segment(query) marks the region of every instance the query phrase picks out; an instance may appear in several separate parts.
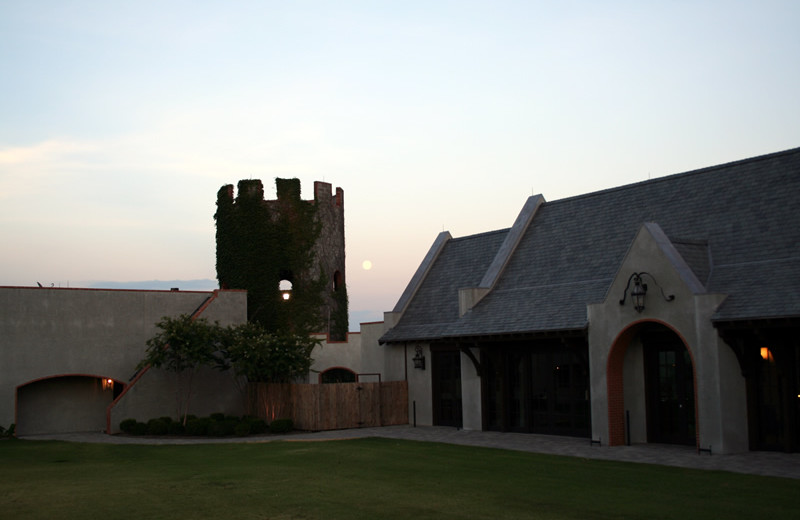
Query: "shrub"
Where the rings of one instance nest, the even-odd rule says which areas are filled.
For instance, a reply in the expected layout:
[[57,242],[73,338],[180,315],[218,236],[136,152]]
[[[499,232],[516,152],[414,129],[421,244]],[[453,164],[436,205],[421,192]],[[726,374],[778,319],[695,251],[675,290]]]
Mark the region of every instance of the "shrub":
[[128,434],[133,434],[134,429],[137,422],[134,418],[129,418],[122,421],[119,426],[121,431]]
[[238,420],[230,420],[224,419],[222,420],[211,420],[208,429],[208,435],[216,437],[230,436],[234,434],[237,423],[238,425]]
[[249,425],[250,434],[263,434],[269,431],[269,427],[266,421],[262,419],[254,417],[249,417],[244,419]]
[[293,430],[293,421],[290,419],[276,419],[269,424],[269,431],[274,434],[281,433],[285,433],[289,432]]
[[243,420],[236,425],[233,433],[237,436],[245,436],[249,435],[251,430],[249,421]]
[[203,436],[208,435],[209,427],[211,421],[207,418],[197,418],[187,421],[185,432],[187,435],[196,436]]
[[181,435],[185,434],[186,430],[181,422],[174,421],[169,423],[168,432],[169,435]]
[[[235,435],[242,436],[254,434],[263,434],[267,432],[278,433],[285,433],[293,430],[293,422],[289,419],[275,420],[271,426],[263,419],[252,416],[239,417],[215,413],[208,417],[188,416],[186,425],[169,417],[162,417],[151,419],[145,423],[139,422],[132,418],[123,420],[120,424],[120,429],[124,432],[131,435],[153,435],[157,436],[172,435],[207,436],[222,437]],[[3,434],[3,429],[0,427],[0,438]]]
[[165,421],[163,418],[149,420],[147,424],[147,435],[165,435],[169,432],[169,427],[170,422]]

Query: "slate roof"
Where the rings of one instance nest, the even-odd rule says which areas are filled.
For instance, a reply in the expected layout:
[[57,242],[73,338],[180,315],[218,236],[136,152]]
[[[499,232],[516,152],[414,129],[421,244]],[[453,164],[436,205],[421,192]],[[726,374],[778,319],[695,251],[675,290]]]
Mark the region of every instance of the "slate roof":
[[459,318],[458,289],[477,286],[508,232],[508,229],[449,240],[436,260],[422,285],[411,300],[403,317],[404,326],[413,328],[415,336],[437,337],[453,323],[457,323]]
[[491,292],[461,318],[458,313],[458,289],[477,286],[509,230],[502,230],[448,241],[397,324],[381,340],[387,342],[576,330],[587,327],[586,304],[602,302],[638,230],[648,221],[658,224],[709,292],[730,295],[712,319],[720,321],[800,316],[800,148],[785,151],[542,204]]

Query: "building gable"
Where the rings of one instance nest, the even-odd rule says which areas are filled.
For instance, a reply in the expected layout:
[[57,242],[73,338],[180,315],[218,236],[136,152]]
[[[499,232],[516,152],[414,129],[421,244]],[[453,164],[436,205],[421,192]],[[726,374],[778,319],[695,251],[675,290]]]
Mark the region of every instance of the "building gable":
[[[718,321],[785,314],[800,315],[800,226],[795,208],[800,194],[800,148],[551,202],[541,202],[489,289],[483,288],[475,294],[458,293],[458,289],[481,288],[490,265],[484,256],[468,260],[467,255],[479,253],[465,250],[460,258],[459,286],[442,298],[452,298],[447,319],[439,319],[426,313],[406,313],[382,339],[389,342],[417,339],[424,324],[425,339],[437,339],[586,329],[588,322],[586,305],[604,301],[631,244],[644,224],[657,221],[662,244],[661,253],[669,257],[681,280],[694,291],[731,295],[715,316]],[[452,272],[431,270],[424,283],[432,288],[452,278]],[[429,312],[437,312],[435,307],[425,306]],[[407,305],[412,309],[416,295]],[[462,272],[467,268],[476,269],[471,273]]]

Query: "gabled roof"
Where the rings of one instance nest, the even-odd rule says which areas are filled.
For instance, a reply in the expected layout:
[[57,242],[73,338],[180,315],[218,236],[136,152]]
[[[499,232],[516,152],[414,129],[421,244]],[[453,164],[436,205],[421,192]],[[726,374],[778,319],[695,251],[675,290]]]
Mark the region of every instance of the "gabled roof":
[[403,334],[413,337],[440,337],[450,324],[459,322],[459,310],[458,289],[477,286],[490,265],[509,230],[498,231],[450,240],[445,244],[413,298],[409,301],[402,318],[402,325]]
[[431,267],[397,324],[381,338],[386,342],[529,333],[583,329],[587,326],[586,304],[602,302],[638,229],[646,222],[657,223],[700,282],[705,285],[706,292],[729,295],[713,320],[734,320],[800,316],[800,148],[541,204],[490,292],[460,317],[458,289],[477,286],[509,230],[450,240]]

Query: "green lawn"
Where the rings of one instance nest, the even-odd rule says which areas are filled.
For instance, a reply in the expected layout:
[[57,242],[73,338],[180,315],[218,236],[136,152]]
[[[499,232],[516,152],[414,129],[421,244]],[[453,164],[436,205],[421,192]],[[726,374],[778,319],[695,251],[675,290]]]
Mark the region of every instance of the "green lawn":
[[384,439],[360,439],[343,441],[169,446],[98,445],[43,441],[0,441],[0,518],[28,519],[115,518],[157,519],[206,518],[256,519],[513,518],[572,518],[576,519],[659,518],[800,518],[800,481],[785,479],[523,453],[492,449]]

